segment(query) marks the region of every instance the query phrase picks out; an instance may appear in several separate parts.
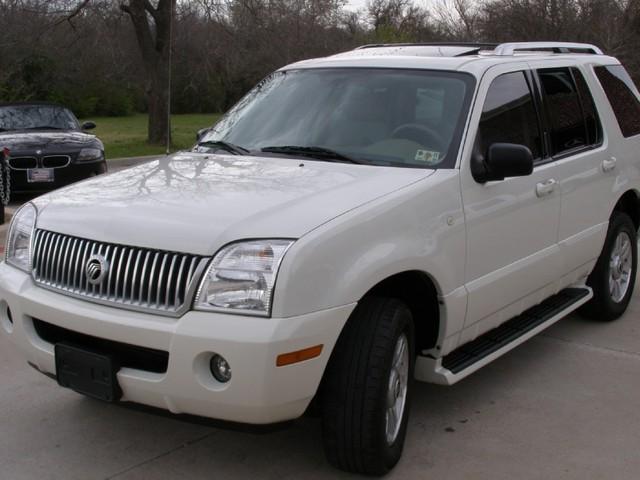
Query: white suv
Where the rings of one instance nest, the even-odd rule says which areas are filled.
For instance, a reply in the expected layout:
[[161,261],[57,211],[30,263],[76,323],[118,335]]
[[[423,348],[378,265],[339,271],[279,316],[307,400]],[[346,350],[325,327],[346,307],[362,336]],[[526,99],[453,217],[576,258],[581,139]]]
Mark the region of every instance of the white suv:
[[292,64],[267,77],[186,152],[71,186],[25,204],[13,218],[6,246],[6,262],[0,265],[0,328],[24,353],[30,365],[66,387],[103,400],[134,402],[182,413],[253,424],[274,423],[299,418],[313,402],[322,417],[324,446],[330,463],[346,470],[382,475],[399,460],[404,442],[413,379],[451,385],[577,309],[609,322],[624,313],[633,291],[637,265],[636,232],[640,223],[640,95],[620,63],[589,44],[530,43],[498,45],[371,45],[348,53]]

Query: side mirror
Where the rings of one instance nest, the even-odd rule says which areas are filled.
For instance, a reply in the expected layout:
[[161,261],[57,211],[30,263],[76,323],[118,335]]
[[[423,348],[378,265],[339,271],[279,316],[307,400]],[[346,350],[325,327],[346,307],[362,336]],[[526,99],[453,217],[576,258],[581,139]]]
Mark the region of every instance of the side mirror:
[[484,183],[488,181],[499,181],[509,177],[529,176],[533,171],[534,164],[532,153],[529,148],[523,145],[504,143],[494,143],[489,147],[486,158],[476,155],[472,158],[472,174],[475,180],[480,183]]
[[210,129],[208,128],[203,128],[196,133],[196,141],[198,142],[208,133]]
[[96,128],[96,124],[95,123],[91,121],[86,121],[88,122],[84,122],[81,127],[83,131],[84,130],[91,130]]

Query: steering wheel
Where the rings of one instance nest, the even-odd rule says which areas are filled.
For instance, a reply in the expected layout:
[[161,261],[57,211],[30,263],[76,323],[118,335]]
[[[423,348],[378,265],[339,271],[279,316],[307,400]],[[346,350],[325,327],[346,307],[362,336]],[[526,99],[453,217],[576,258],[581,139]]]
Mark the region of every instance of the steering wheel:
[[440,134],[433,129],[424,125],[415,123],[407,123],[401,125],[394,129],[391,135],[391,138],[402,138],[414,141],[419,144],[433,149],[441,153],[444,153],[444,145]]

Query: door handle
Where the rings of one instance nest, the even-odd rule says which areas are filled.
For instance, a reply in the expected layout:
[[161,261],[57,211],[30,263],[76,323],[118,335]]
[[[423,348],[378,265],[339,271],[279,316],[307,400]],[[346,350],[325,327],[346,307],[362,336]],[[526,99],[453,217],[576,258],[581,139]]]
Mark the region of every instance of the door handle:
[[610,157],[612,158],[608,160],[604,160],[601,165],[602,167],[603,172],[608,172],[612,170],[616,167],[617,159],[614,157]]
[[557,181],[554,179],[550,179],[544,182],[537,183],[536,188],[536,194],[538,197],[542,197],[546,196],[550,194],[555,190],[555,186],[557,185]]

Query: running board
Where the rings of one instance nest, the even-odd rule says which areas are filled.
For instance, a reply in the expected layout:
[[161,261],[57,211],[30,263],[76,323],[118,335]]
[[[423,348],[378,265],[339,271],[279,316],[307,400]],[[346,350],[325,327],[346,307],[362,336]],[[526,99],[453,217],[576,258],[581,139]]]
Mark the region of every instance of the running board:
[[431,357],[419,356],[416,362],[416,379],[423,381],[446,385],[452,385],[496,359],[558,321],[590,300],[593,295],[592,289],[586,287],[578,287],[566,288],[555,295],[470,342],[459,347],[444,357],[436,359]]

